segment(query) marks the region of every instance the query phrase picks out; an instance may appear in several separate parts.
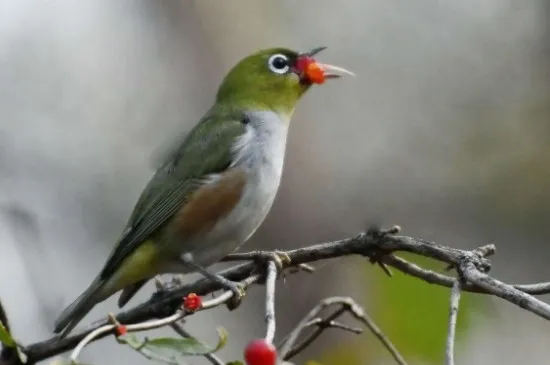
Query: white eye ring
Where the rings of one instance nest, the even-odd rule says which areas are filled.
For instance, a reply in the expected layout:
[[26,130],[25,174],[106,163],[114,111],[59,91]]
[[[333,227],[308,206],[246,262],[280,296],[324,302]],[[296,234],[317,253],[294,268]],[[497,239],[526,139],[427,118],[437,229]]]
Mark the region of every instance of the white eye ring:
[[283,54],[275,54],[271,56],[270,57],[268,61],[268,66],[271,71],[278,74],[284,74],[288,72],[290,68],[289,62],[288,61],[288,57]]

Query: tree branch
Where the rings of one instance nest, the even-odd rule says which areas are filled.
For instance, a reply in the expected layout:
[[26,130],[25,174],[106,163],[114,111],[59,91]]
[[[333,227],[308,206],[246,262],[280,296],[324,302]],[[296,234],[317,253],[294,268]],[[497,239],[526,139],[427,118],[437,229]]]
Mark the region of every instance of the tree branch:
[[[530,311],[546,319],[550,319],[550,306],[531,296],[550,293],[550,283],[544,283],[524,285],[509,285],[490,277],[487,273],[491,267],[490,261],[485,257],[495,252],[495,245],[487,245],[472,251],[451,248],[421,239],[390,234],[373,234],[369,233],[361,233],[356,237],[312,245],[307,247],[281,252],[267,252],[268,256],[275,254],[290,259],[281,261],[281,269],[287,273],[298,272],[297,268],[318,261],[353,255],[362,256],[374,261],[380,262],[430,283],[452,288],[456,278],[427,270],[394,255],[397,252],[408,252],[439,261],[454,268],[462,267],[466,281],[463,285],[462,291],[496,295],[520,307]],[[181,302],[181,298],[191,293],[206,295],[221,289],[220,285],[205,279],[201,279],[193,283],[169,290],[161,296],[155,295],[146,302],[126,311],[119,313],[116,318],[120,323],[127,324],[141,323],[158,317],[159,313],[166,313],[166,308],[176,310]],[[48,340],[32,344],[24,348],[31,364],[74,348],[86,335],[109,323],[105,319],[92,324],[85,330],[61,340],[55,337]],[[242,281],[253,277],[265,263],[255,261],[236,265],[219,273],[232,281]],[[227,261],[241,260],[245,257],[260,257],[267,253],[260,251],[246,254],[229,255]],[[111,330],[101,333],[95,340],[113,332]]]
[[457,319],[459,307],[459,303],[461,294],[461,278],[458,278],[455,282],[452,288],[451,294],[450,305],[449,317],[448,332],[446,344],[446,352],[445,359],[446,357],[445,365],[454,365],[454,350],[456,327]]
[[508,301],[524,309],[532,312],[546,319],[550,319],[550,305],[537,299],[530,295],[512,286],[495,279],[476,269],[475,265],[471,262],[468,261],[462,264],[462,269],[464,278],[480,288],[484,289],[488,293],[492,294]]
[[277,267],[274,261],[269,261],[267,268],[266,293],[266,305],[265,314],[266,326],[267,328],[265,338],[266,342],[272,343],[275,336],[276,327],[275,310],[275,290],[277,275]]
[[370,317],[365,313],[364,309],[355,302],[352,298],[346,297],[332,297],[323,300],[304,317],[282,344],[279,356],[286,361],[290,359],[304,349],[316,339],[327,326],[321,326],[303,341],[298,344],[296,344],[303,330],[309,327],[322,310],[328,307],[337,305],[339,308],[324,320],[319,323],[325,322],[329,323],[348,311],[357,320],[363,323],[382,343],[394,358],[399,365],[407,365],[407,363],[387,337],[382,332]]
[[[162,319],[152,320],[126,326],[126,332],[136,332],[158,328],[173,324],[185,317],[186,316],[195,312],[189,312],[182,308],[172,315]],[[107,324],[97,328],[86,335],[77,345],[74,349],[70,357],[71,363],[76,363],[79,355],[86,345],[108,334],[114,334],[119,323],[114,324]],[[229,301],[234,294],[230,289],[221,295],[208,301],[203,302],[202,307],[198,310],[207,310],[221,305]],[[253,275],[241,282],[241,283],[245,289],[260,279],[260,275]]]

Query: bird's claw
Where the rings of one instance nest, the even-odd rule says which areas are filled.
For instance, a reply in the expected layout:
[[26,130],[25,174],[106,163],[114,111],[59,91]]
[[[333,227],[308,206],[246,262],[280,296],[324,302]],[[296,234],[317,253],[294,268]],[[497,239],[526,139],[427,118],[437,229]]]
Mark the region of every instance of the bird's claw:
[[[381,248],[376,250],[372,250],[369,256],[369,262],[372,264],[376,264],[390,277],[394,276],[392,272],[387,265],[383,262],[383,258],[389,254],[392,254],[385,250]],[[389,235],[393,235],[399,233],[401,229],[398,225],[391,228],[383,230],[378,227],[372,227],[367,230],[366,235],[376,240],[380,240]]]
[[244,285],[238,282],[228,281],[225,285],[227,288],[233,292],[233,294],[229,301],[228,301],[226,305],[229,310],[233,310],[237,308],[240,304],[241,303],[243,298],[246,294],[245,288]]
[[290,264],[292,260],[288,254],[282,251],[276,251],[261,251],[256,254],[254,258],[255,261],[264,268],[266,267],[269,262],[273,262],[276,266],[278,274],[279,275],[283,270],[286,267]]
[[274,251],[272,252],[266,252],[265,255],[265,259],[264,257],[265,262],[272,262],[277,266],[277,270],[280,272],[283,268],[291,263],[291,259],[287,253],[280,251]]
[[389,268],[383,261],[384,257],[388,255],[387,251],[382,250],[374,252],[370,257],[368,261],[372,264],[377,264],[384,272],[387,276],[392,277],[393,275],[392,271]]

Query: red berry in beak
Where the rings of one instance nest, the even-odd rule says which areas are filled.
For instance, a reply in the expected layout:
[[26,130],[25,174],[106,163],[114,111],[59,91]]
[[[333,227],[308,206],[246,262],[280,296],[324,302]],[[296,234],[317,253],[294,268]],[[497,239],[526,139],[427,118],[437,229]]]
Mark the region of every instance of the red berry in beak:
[[305,71],[305,74],[308,79],[311,83],[320,84],[324,83],[325,79],[325,72],[323,68],[316,62],[311,62],[313,63],[308,64]]

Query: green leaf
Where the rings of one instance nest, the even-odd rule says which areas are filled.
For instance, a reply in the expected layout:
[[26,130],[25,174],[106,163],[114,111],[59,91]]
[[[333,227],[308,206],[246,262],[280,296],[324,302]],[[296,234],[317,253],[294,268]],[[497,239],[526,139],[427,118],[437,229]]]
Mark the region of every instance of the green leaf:
[[14,347],[16,346],[16,342],[15,341],[9,332],[1,321],[0,322],[0,342],[1,342],[6,346],[10,347]]
[[217,345],[214,346],[203,343],[194,338],[182,338],[162,337],[150,339],[146,338],[143,340],[138,339],[135,335],[129,334],[118,338],[118,341],[129,346],[149,359],[173,365],[180,365],[182,357],[189,356],[201,356],[218,351],[227,343],[227,333],[224,329],[220,328],[218,332],[219,339]]
[[243,362],[239,361],[233,361],[226,363],[226,365],[246,365]]
[[15,348],[19,359],[21,363],[25,364],[27,361],[27,357],[15,340],[11,335],[1,320],[0,322],[0,342],[6,346],[12,348],[16,347]]

